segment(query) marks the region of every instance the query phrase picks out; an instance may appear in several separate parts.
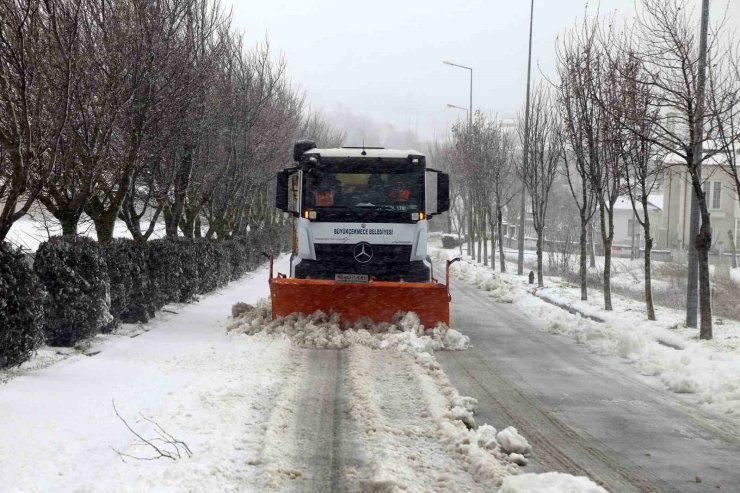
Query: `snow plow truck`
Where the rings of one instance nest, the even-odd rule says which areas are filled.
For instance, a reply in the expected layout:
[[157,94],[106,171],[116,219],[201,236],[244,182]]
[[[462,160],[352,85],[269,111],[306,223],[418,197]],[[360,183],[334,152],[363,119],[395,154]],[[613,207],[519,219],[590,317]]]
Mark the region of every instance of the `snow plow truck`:
[[278,172],[276,183],[276,207],[292,216],[292,250],[289,273],[273,275],[272,257],[269,276],[273,319],[295,312],[310,314],[318,310],[338,313],[341,320],[352,323],[367,316],[377,322],[391,322],[398,312],[414,311],[427,328],[439,322],[449,324],[449,261],[446,268],[444,285],[437,281],[427,250],[428,220],[449,209],[449,178],[447,174],[426,167],[425,156],[417,151],[366,147],[318,148],[313,141],[297,141],[294,146],[294,166]]

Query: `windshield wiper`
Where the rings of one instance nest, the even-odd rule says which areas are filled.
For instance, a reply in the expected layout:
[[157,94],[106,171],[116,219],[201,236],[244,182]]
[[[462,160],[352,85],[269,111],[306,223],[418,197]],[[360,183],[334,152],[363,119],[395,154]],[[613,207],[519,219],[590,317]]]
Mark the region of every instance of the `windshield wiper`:
[[369,208],[385,211],[406,212],[406,209],[402,209],[391,205],[384,204],[382,205],[358,205],[355,207],[360,207],[364,209],[371,209]]

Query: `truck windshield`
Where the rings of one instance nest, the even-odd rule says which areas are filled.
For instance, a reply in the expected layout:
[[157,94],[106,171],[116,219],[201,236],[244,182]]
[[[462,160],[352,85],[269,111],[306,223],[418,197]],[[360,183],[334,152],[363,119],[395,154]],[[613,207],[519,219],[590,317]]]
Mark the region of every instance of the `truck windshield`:
[[351,208],[409,212],[423,210],[423,191],[424,176],[423,171],[413,170],[406,172],[380,173],[358,173],[330,172],[312,168],[305,173],[304,194],[304,206],[312,209],[333,208]]

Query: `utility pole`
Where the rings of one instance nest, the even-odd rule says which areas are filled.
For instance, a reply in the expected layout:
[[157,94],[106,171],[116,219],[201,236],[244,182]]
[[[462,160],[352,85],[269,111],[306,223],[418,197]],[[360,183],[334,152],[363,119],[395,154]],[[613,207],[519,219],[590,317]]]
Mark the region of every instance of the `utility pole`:
[[[532,38],[533,18],[534,0],[531,0],[529,37],[528,58],[527,81],[525,109],[525,122],[523,152],[523,166],[526,170],[529,150],[529,129],[530,97],[531,56],[532,52]],[[524,232],[526,221],[526,192],[523,180],[522,181],[522,189],[520,207],[520,219],[518,241],[518,252],[517,275],[523,275],[524,253],[524,243],[525,237]]]
[[[694,134],[695,138],[693,156],[693,166],[700,179],[703,148],[704,128],[703,124],[704,116],[706,77],[707,47],[709,8],[709,0],[703,0],[702,7],[697,83],[696,115],[694,121]],[[689,254],[689,264],[687,294],[687,327],[697,327],[697,307],[699,307],[699,293],[698,280],[699,276],[698,253],[696,247],[696,240],[699,233],[700,226],[698,198],[694,192],[692,197]],[[706,324],[703,316],[700,332],[700,339],[712,339],[711,317]]]
[[[693,129],[695,138],[693,153],[693,166],[698,174],[701,179],[701,166],[703,150],[703,127],[706,74],[707,44],[709,9],[709,0],[703,0],[700,33],[700,40],[696,97],[696,110]],[[696,247],[696,239],[699,233],[700,223],[700,213],[695,190],[691,195],[691,209],[688,251],[688,270],[686,308],[686,326],[696,328],[699,308],[698,263],[698,253]]]

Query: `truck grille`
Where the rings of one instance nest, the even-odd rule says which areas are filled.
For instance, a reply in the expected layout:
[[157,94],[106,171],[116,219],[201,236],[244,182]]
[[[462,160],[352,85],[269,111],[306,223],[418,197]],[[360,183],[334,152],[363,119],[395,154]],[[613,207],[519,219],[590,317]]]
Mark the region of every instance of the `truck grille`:
[[373,258],[365,264],[356,261],[354,257],[355,244],[348,245],[326,244],[314,244],[317,260],[304,260],[296,266],[295,274],[296,278],[334,279],[336,274],[366,274],[379,281],[398,281],[402,279],[411,282],[427,282],[429,278],[429,269],[422,261],[410,261],[412,245],[371,245],[373,250]]
[[[371,260],[365,265],[369,266],[376,265],[384,265],[396,263],[402,263],[406,264],[410,261],[412,245],[392,245],[372,244],[373,256]],[[354,252],[355,244],[315,244],[314,246],[317,260],[321,262],[330,262],[340,264],[357,264],[354,258]]]

